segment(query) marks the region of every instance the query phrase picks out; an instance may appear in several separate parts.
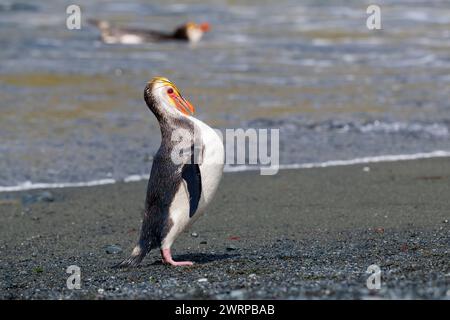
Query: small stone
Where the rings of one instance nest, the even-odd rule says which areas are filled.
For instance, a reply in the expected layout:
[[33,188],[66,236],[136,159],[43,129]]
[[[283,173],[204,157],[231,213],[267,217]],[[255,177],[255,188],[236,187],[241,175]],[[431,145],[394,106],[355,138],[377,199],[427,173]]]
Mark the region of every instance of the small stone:
[[107,254],[116,254],[122,252],[122,248],[116,245],[110,245],[106,246],[105,250]]
[[191,235],[191,237],[197,238],[199,236],[198,233],[194,232],[192,232]]
[[104,293],[104,289],[100,288],[99,287],[98,292],[99,294],[103,294]]
[[230,293],[230,298],[235,299],[241,300],[244,299],[244,290],[232,290]]
[[53,202],[55,199],[52,193],[48,191],[44,191],[37,194],[33,194],[29,193],[25,194],[22,198],[22,204],[26,206],[33,204],[37,202]]
[[370,167],[367,167],[367,166],[363,168],[363,171],[366,172],[370,172],[371,168],[370,170]]
[[201,278],[196,281],[200,283],[207,282],[208,282],[208,279],[206,278]]
[[52,202],[54,201],[54,197],[52,193],[48,191],[45,191],[38,195],[37,200],[37,201],[44,202]]
[[447,219],[443,220],[443,223],[448,223],[449,221],[450,220]]
[[230,246],[227,246],[226,250],[229,251],[233,251],[239,249],[237,247],[233,245],[228,245]]
[[175,293],[174,296],[175,299],[181,299],[185,298],[185,294],[181,293]]

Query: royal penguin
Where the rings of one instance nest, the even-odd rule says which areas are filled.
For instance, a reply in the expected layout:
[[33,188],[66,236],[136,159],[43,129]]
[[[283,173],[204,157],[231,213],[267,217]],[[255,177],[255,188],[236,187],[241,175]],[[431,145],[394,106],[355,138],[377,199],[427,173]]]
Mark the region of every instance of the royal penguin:
[[120,267],[137,266],[151,249],[159,248],[161,252],[163,263],[175,266],[193,265],[192,261],[173,261],[171,253],[171,247],[177,237],[202,215],[214,196],[221,180],[224,164],[224,149],[222,139],[219,133],[203,122],[194,117],[194,107],[188,100],[184,98],[176,86],[166,78],[160,77],[155,77],[146,86],[144,92],[144,98],[147,105],[158,121],[161,131],[161,144],[153,160],[147,191],[142,225],[138,242],[129,257],[116,266]]
[[170,41],[186,41],[191,43],[195,43],[199,42],[206,32],[210,32],[210,25],[207,23],[198,24],[194,22],[188,22],[179,26],[172,32],[166,32],[154,30],[120,27],[113,26],[107,21],[103,20],[89,19],[89,23],[96,26],[100,31],[101,40],[105,43],[110,44],[140,44],[153,42]]

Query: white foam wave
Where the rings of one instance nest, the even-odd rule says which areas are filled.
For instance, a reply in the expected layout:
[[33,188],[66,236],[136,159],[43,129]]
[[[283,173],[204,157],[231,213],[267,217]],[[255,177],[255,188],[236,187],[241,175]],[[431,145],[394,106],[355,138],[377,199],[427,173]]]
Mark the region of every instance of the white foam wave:
[[75,182],[53,183],[35,183],[28,181],[21,183],[15,186],[0,186],[0,192],[7,192],[28,190],[39,189],[50,189],[72,187],[76,187],[95,186],[99,185],[112,184],[117,182],[113,179],[98,179],[100,180],[95,180],[84,182]]
[[[357,158],[346,160],[334,160],[322,162],[314,163],[290,164],[284,165],[280,165],[279,168],[281,170],[292,169],[303,169],[318,168],[338,166],[345,166],[358,164],[362,164],[384,162],[392,162],[410,160],[423,159],[445,157],[450,157],[450,151],[445,151],[440,150],[427,153],[406,154],[400,155],[384,155],[369,157],[365,157]],[[234,167],[227,167],[227,172],[240,172],[245,171],[260,170],[260,167],[246,166],[238,166]]]
[[[278,166],[280,170],[293,169],[304,169],[351,165],[384,162],[392,162],[410,160],[435,158],[446,157],[450,157],[450,151],[440,150],[426,153],[407,154],[397,155],[384,155],[369,157],[364,157],[345,160],[335,160],[313,163],[291,164]],[[0,192],[8,192],[29,190],[38,189],[48,189],[72,187],[84,187],[113,184],[119,181],[112,179],[100,179],[84,182],[52,183],[34,183],[29,181],[13,186],[0,186]],[[225,166],[225,172],[236,172],[260,170],[260,167],[254,166]],[[122,180],[124,182],[133,182],[147,180],[149,176],[147,173],[142,175],[131,175]]]

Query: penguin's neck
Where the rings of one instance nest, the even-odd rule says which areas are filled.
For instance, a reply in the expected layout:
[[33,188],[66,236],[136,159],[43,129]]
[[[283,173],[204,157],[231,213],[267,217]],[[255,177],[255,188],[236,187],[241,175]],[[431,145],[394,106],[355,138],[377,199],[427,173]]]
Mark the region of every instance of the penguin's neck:
[[171,141],[172,137],[174,131],[181,128],[190,131],[193,135],[194,131],[194,122],[190,118],[186,117],[176,117],[165,115],[161,115],[163,116],[157,117],[160,126],[162,141]]

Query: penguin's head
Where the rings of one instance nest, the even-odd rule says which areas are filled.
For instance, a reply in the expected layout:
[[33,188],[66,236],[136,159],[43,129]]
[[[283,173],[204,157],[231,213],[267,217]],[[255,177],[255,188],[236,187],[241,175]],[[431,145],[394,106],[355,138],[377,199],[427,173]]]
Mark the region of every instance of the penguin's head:
[[166,78],[162,77],[155,77],[146,85],[144,93],[144,98],[147,104],[147,105],[157,118],[165,116],[182,117],[193,115],[195,110],[192,104],[182,96],[177,87],[170,81]]
[[178,27],[175,31],[174,35],[176,38],[185,39],[192,43],[195,43],[199,41],[203,37],[204,33],[209,32],[211,28],[210,27],[209,23],[204,23],[198,24],[193,22],[189,22],[185,24]]
[[203,23],[199,25],[195,23],[190,22],[186,24],[186,34],[189,41],[194,43],[199,41],[202,37],[204,33],[210,31],[210,27],[208,23]]

